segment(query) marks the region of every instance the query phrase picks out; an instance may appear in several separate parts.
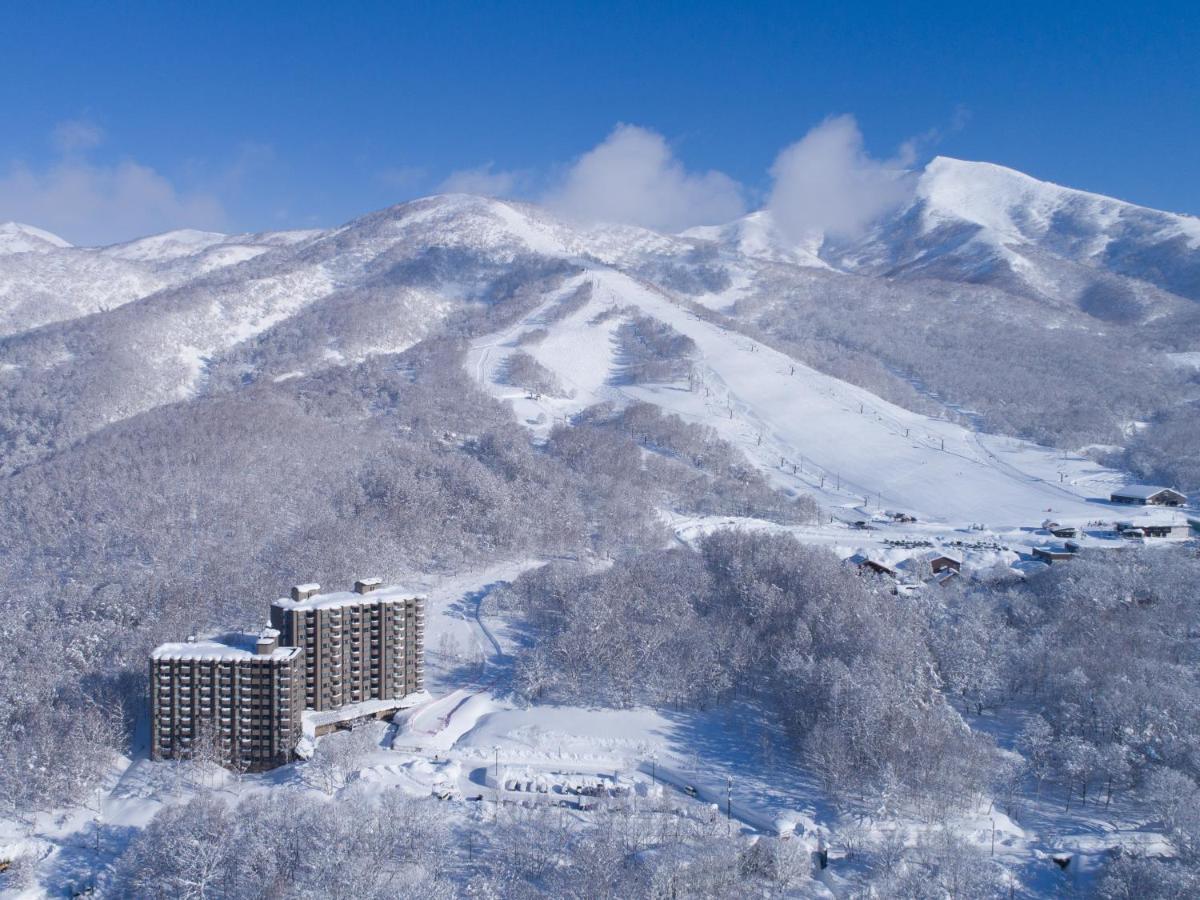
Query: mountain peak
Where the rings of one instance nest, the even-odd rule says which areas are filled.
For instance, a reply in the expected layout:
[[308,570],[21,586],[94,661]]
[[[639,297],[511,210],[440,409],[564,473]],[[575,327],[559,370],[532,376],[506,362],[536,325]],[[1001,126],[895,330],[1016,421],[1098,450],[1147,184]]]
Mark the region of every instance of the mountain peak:
[[33,226],[15,222],[0,223],[0,253],[45,252],[56,249],[71,248],[71,244],[58,236]]
[[1018,233],[1028,234],[1031,227],[1048,226],[1053,217],[1065,215],[1085,215],[1103,229],[1128,213],[1154,219],[1162,226],[1171,226],[1195,240],[1200,236],[1200,218],[1160,211],[1104,195],[1056,184],[998,164],[938,156],[928,163],[918,181],[917,198],[926,201],[926,214],[936,218],[954,217],[977,224],[1006,236]]

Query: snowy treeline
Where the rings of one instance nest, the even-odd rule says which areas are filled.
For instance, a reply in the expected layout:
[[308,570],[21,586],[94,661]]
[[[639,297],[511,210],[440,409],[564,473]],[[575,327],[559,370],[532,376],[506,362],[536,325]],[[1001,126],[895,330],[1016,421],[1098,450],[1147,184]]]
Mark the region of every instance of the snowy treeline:
[[[1188,552],[1152,551],[1099,554],[1054,567],[1027,582],[1006,588],[965,592],[934,611],[931,633],[939,672],[948,692],[962,699],[969,712],[990,709],[1024,716],[1015,747],[1023,758],[1017,781],[1009,789],[1013,811],[1019,816],[1024,795],[1040,798],[1051,794],[1064,809],[1107,807],[1131,795],[1148,807],[1171,839],[1178,857],[1170,863],[1125,860],[1113,869],[1113,878],[1130,879],[1162,870],[1163,883],[1200,885],[1200,651],[1196,641],[1200,603],[1200,560]],[[1111,893],[1115,896],[1181,896],[1191,892],[1155,894]]]
[[655,507],[747,513],[791,522],[812,507],[776,494],[720,441],[668,417],[653,426],[661,446],[690,447],[687,462],[644,451],[620,425],[605,421],[556,431],[546,447],[535,447],[507,409],[478,390],[462,370],[458,346],[433,341],[406,353],[277,383],[267,382],[142,414],[0,482],[0,512],[8,526],[0,532],[0,628],[0,810],[21,812],[78,799],[137,716],[145,716],[145,655],[154,644],[199,632],[261,625],[266,603],[300,580],[347,586],[361,574],[401,577],[415,570],[436,572],[519,555],[590,552],[615,555],[668,540]]
[[[1068,814],[1132,802],[1162,824],[1176,849],[1175,861],[1113,864],[1110,880],[1148,878],[1147,871],[1171,865],[1171,884],[1200,883],[1200,652],[1195,641],[1200,561],[1185,552],[1125,552],[1085,557],[1010,586],[938,590],[914,602],[882,590],[825,551],[802,546],[787,537],[716,531],[695,551],[675,549],[643,554],[596,573],[557,563],[526,574],[510,587],[504,599],[530,626],[536,640],[518,661],[516,687],[524,695],[621,706],[643,703],[689,707],[752,699],[788,724],[797,752],[836,802],[909,809],[934,820],[980,796],[990,796],[1018,822],[1032,803],[1053,802]],[[970,727],[984,711],[1018,718],[1015,741],[1000,751],[985,730]]]
[[[689,423],[650,404],[635,403],[619,411],[610,404],[601,404],[587,409],[576,418],[571,427],[555,428],[548,446],[551,452],[562,456],[569,465],[580,456],[575,445],[582,440],[606,447],[603,451],[595,448],[580,460],[593,474],[612,478],[614,486],[634,478],[645,496],[654,497],[654,505],[699,514],[752,516],[785,523],[809,523],[818,515],[818,507],[807,494],[793,499],[771,487],[764,476],[708,426]],[[649,453],[636,454],[637,446]]]
[[602,572],[589,574],[554,564],[521,577],[508,592],[509,601],[531,627],[536,643],[518,662],[517,687],[524,694],[624,706],[640,703],[706,707],[741,695],[763,703],[788,726],[797,746],[834,797],[908,794],[926,806],[951,807],[985,790],[1003,768],[989,742],[970,733],[940,692],[922,613],[864,580],[827,551],[804,546],[789,537],[726,531],[707,536],[697,553],[681,548],[646,554]]
[[665,323],[650,317],[636,314],[617,328],[620,368],[614,378],[627,383],[669,383],[686,379],[691,369],[690,357],[696,350],[694,342]]
[[[278,384],[265,384],[136,417],[0,483],[0,509],[8,526],[0,536],[0,623],[0,803],[19,811],[78,798],[79,782],[97,776],[98,766],[82,764],[74,756],[91,751],[101,758],[115,743],[103,739],[127,717],[145,714],[145,654],[153,644],[199,631],[262,624],[266,603],[300,580],[343,586],[362,573],[387,575],[464,565],[501,555],[570,551],[625,534],[619,523],[599,528],[609,509],[583,510],[581,476],[535,449],[504,408],[472,387],[449,347],[432,348]],[[117,722],[107,730],[96,728],[94,719],[116,713]],[[70,740],[79,727],[95,734],[94,742]]]
[[505,363],[504,378],[507,383],[524,389],[532,394],[556,397],[567,396],[557,376],[527,352],[519,350],[510,354]]
[[451,896],[443,871],[452,857],[447,851],[450,834],[440,810],[433,801],[416,801],[397,790],[374,787],[327,802],[296,791],[280,790],[245,798],[234,806],[216,794],[205,794],[185,804],[168,806],[133,840],[114,865],[111,877],[102,885],[101,895],[115,897],[158,897],[251,898],[279,896],[377,898],[420,895],[431,899]]
[[[1153,419],[1157,411],[1169,409],[1198,393],[1194,379],[1143,347],[1147,335],[1111,322],[1098,330],[1076,312],[1054,308],[985,286],[936,282],[899,283],[814,277],[811,282],[782,279],[758,298],[739,303],[735,317],[789,343],[798,358],[917,411],[929,412],[931,402],[978,413],[985,429],[1071,449],[1092,443],[1121,444],[1128,421]],[[1137,372],[1131,375],[1129,355],[1138,354]],[[1170,335],[1153,337],[1169,347]]]
[[[745,838],[713,807],[673,804],[664,796],[601,801],[590,817],[548,807],[495,806],[485,801],[463,821],[459,808],[375,786],[349,789],[328,800],[283,788],[233,804],[214,793],[165,809],[133,839],[99,884],[101,896],[170,896],[230,899],[270,896],[372,898],[419,896],[432,900],[455,897],[510,898],[542,897],[625,900],[630,898],[784,896],[811,889],[817,868],[812,839]],[[856,834],[837,846],[843,877],[850,876],[867,892],[873,889],[891,897],[922,898],[931,896],[1008,897],[1004,868],[947,830],[937,830],[911,844],[901,833]]]
[[1129,442],[1125,451],[1115,462],[1130,469],[1149,481],[1171,485],[1187,492],[1200,491],[1200,402],[1192,402],[1177,407],[1156,417],[1148,428],[1138,431]]

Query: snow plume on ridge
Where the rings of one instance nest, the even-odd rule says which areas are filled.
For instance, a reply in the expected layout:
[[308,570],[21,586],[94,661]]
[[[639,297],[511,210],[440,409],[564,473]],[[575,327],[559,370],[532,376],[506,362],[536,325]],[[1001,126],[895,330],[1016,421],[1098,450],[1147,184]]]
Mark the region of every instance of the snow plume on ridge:
[[97,126],[80,122],[63,122],[55,130],[53,138],[61,157],[40,170],[21,162],[12,162],[6,171],[0,171],[0,221],[10,219],[29,222],[66,236],[72,241],[85,244],[109,243],[182,227],[219,228],[226,219],[220,200],[208,192],[181,192],[164,175],[131,159],[107,166],[87,159],[87,152],[99,144],[104,136]]
[[909,171],[915,152],[911,142],[904,145],[894,160],[874,160],[865,152],[861,132],[853,115],[830,117],[811,130],[800,140],[781,151],[770,170],[774,181],[768,205],[777,226],[792,239],[814,232],[845,236],[854,236],[883,214],[899,206],[912,196],[916,177]]
[[716,171],[689,173],[673,155],[665,138],[659,133],[633,125],[619,124],[603,142],[579,158],[568,171],[562,183],[543,199],[547,205],[566,217],[591,222],[615,222],[638,225],[666,232],[676,232],[692,226],[725,223],[745,213],[742,186],[726,175]]
[[493,197],[510,197],[517,193],[523,179],[520,173],[494,169],[493,163],[489,163],[475,168],[453,171],[439,186],[439,191],[445,193],[465,193]]

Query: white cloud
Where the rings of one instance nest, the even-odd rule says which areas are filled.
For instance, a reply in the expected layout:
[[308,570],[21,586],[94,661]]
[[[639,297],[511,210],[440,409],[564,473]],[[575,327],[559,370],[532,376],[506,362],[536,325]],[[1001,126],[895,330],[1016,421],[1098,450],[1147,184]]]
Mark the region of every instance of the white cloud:
[[102,143],[104,135],[102,129],[94,123],[84,120],[65,120],[55,126],[52,137],[54,145],[65,155],[70,155],[91,149]]
[[496,197],[506,197],[515,194],[524,177],[519,173],[501,170],[495,170],[490,162],[482,166],[471,169],[454,171],[442,182],[437,191],[443,193],[465,193]]
[[0,172],[0,221],[18,221],[51,231],[77,244],[105,244],[181,227],[217,229],[227,220],[222,205],[214,194],[203,191],[180,191],[164,175],[131,159],[114,164],[95,164],[84,157],[84,152],[96,146],[103,137],[99,129],[83,122],[63,122],[55,129],[53,138],[63,157],[40,170],[19,162],[12,163],[6,172]]
[[571,166],[561,184],[543,199],[546,204],[566,216],[585,220],[629,223],[669,232],[678,231],[694,225],[723,223],[742,215],[745,210],[742,188],[737,182],[720,172],[690,173],[675,159],[663,135],[637,126],[619,124],[603,142],[583,155]]
[[838,235],[854,235],[885,213],[899,206],[911,195],[914,175],[906,169],[914,162],[915,144],[907,143],[893,160],[874,160],[864,151],[862,135],[853,116],[843,115],[827,119],[778,155],[770,172],[775,181],[767,204],[777,224],[786,234],[797,238],[813,230]]
[[380,172],[378,177],[382,182],[390,187],[407,190],[417,187],[428,178],[430,172],[423,166],[403,165],[386,168]]

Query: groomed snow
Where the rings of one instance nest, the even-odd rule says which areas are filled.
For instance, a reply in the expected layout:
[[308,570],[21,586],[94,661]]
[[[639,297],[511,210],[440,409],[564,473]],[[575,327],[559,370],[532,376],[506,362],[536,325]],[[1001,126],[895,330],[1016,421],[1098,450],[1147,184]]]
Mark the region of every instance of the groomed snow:
[[[1051,514],[1059,520],[1086,522],[1108,516],[1108,492],[1126,478],[1085,458],[1011,438],[987,434],[902,409],[865,390],[823,374],[759,342],[711,323],[671,298],[613,270],[594,266],[525,318],[501,332],[476,340],[464,365],[494,395],[511,403],[519,419],[540,434],[595,402],[644,400],[687,420],[708,425],[747,455],[780,489],[812,495],[830,510],[852,510],[844,518],[885,508],[909,511],[925,522],[961,526],[982,523],[994,528],[1032,527]],[[629,385],[616,383],[614,333],[627,306],[661,320],[696,342],[696,384]],[[521,348],[554,373],[572,396],[567,398],[533,397],[503,382],[504,361],[517,347],[519,336],[532,328],[547,328],[546,339]],[[593,283],[592,297],[587,305],[562,321],[546,322],[543,315],[584,280]]]
[[[296,602],[289,597],[278,598],[272,605],[279,608],[309,610],[338,608],[377,602],[390,603],[402,602],[422,596],[420,590],[409,586],[389,585],[362,594],[352,591],[320,593]],[[300,585],[302,591],[308,588],[319,589],[320,585]]]
[[268,658],[274,661],[285,661],[304,651],[294,647],[277,647],[271,654],[260,654],[256,652],[256,641],[260,635],[250,633],[224,635],[216,639],[166,643],[158,646],[150,653],[153,660],[202,661],[221,661],[225,662],[259,660]]

